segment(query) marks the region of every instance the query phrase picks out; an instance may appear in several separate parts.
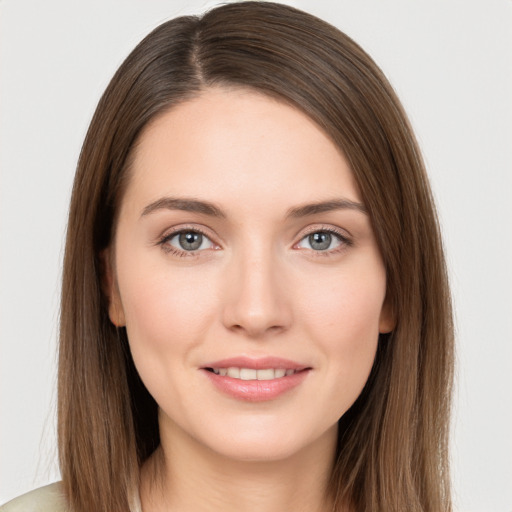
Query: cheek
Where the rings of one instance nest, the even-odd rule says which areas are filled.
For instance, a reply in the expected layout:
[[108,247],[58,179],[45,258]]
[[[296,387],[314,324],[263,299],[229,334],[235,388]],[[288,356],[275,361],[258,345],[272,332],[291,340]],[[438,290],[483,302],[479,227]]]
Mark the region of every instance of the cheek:
[[124,287],[120,289],[125,313],[127,333],[132,356],[139,375],[150,393],[160,405],[172,403],[173,410],[185,412],[187,402],[187,394],[194,394],[194,381],[184,388],[183,382],[189,381],[188,377],[194,356],[200,348],[214,316],[215,298],[211,288],[206,288],[201,284],[205,282],[200,272],[187,272],[179,269],[156,265],[151,266],[149,262],[144,268],[133,266],[122,276],[118,276]]
[[351,267],[349,272],[343,272],[322,282],[317,276],[315,292],[311,294],[308,303],[303,303],[302,317],[310,338],[314,340],[324,356],[324,364],[327,369],[325,388],[331,390],[325,398],[339,404],[338,416],[343,414],[359,395],[366,382],[372,367],[376,352],[379,335],[379,319],[385,295],[386,281],[384,271],[379,265],[373,265],[359,269]]
[[123,274],[118,274],[122,286],[120,290],[130,345],[134,354],[143,349],[145,357],[158,357],[165,352],[189,349],[200,342],[202,335],[212,318],[215,306],[215,297],[211,286],[206,288],[203,283],[206,282],[200,271],[189,272],[163,265],[138,265],[135,260],[133,265],[128,264]]
[[380,316],[385,295],[386,285],[385,273],[380,265],[360,265],[360,267],[348,267],[334,274],[332,273],[324,275],[316,274],[314,282],[310,286],[306,285],[309,291],[300,295],[308,299],[302,303],[303,309],[302,314],[306,315],[318,329],[324,329],[340,339],[350,339],[357,345],[359,341],[364,341],[365,333],[370,333],[378,334]]

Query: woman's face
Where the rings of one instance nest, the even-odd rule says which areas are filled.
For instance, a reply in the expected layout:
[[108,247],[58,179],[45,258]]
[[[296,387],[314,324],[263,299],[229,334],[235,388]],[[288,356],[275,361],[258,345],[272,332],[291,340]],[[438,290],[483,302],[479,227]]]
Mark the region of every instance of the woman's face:
[[351,171],[344,156],[315,123],[298,110],[257,93],[239,89],[210,89],[157,118],[146,128],[136,149],[130,179],[121,206],[110,272],[110,319],[117,325],[126,325],[132,355],[140,376],[159,406],[162,439],[186,439],[195,446],[239,460],[265,460],[285,458],[306,448],[335,442],[337,421],[355,401],[367,380],[376,352],[378,334],[392,329],[392,320],[385,306],[386,275],[371,226]]

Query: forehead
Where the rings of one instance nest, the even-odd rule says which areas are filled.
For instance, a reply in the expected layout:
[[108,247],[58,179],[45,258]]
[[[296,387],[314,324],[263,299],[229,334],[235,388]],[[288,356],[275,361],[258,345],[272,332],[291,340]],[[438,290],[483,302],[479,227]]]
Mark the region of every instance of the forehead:
[[242,202],[258,198],[260,205],[269,207],[278,203],[285,207],[294,202],[322,200],[327,196],[340,195],[354,201],[359,200],[358,190],[351,170],[342,152],[319,127],[316,123],[301,111],[275,99],[247,89],[208,89],[196,97],[180,104],[162,114],[146,127],[135,149],[127,195],[130,200],[152,201],[163,195],[199,196],[214,202]]

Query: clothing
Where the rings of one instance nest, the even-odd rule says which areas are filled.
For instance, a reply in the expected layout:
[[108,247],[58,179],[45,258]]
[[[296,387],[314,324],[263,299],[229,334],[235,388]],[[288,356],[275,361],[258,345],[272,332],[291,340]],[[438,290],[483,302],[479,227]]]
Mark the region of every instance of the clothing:
[[[0,507],[0,512],[70,512],[62,489],[61,482],[57,482],[52,484],[42,487],[22,495],[8,502]],[[142,509],[138,492],[134,496],[132,512],[142,512]]]
[[60,481],[52,484],[42,487],[22,495],[1,506],[0,507],[0,512],[68,512],[67,504],[62,491]]

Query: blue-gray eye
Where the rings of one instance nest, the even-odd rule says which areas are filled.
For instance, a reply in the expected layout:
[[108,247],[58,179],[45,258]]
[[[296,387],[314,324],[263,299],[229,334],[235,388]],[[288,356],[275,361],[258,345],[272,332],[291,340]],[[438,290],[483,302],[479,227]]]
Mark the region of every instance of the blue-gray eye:
[[306,236],[299,242],[298,247],[303,248],[310,249],[316,251],[323,251],[335,249],[341,245],[345,242],[341,236],[334,233],[327,231],[323,231],[321,230],[310,234]]
[[198,231],[189,230],[176,233],[168,238],[167,243],[176,248],[185,251],[193,251],[211,248],[213,247],[213,242],[207,237]]
[[201,246],[203,237],[201,233],[191,232],[187,232],[185,233],[181,233],[178,238],[180,246],[185,250],[197,250]]
[[328,249],[331,244],[332,239],[332,235],[330,233],[322,232],[317,232],[319,233],[314,233],[308,236],[308,240],[311,247],[316,250],[324,250]]

